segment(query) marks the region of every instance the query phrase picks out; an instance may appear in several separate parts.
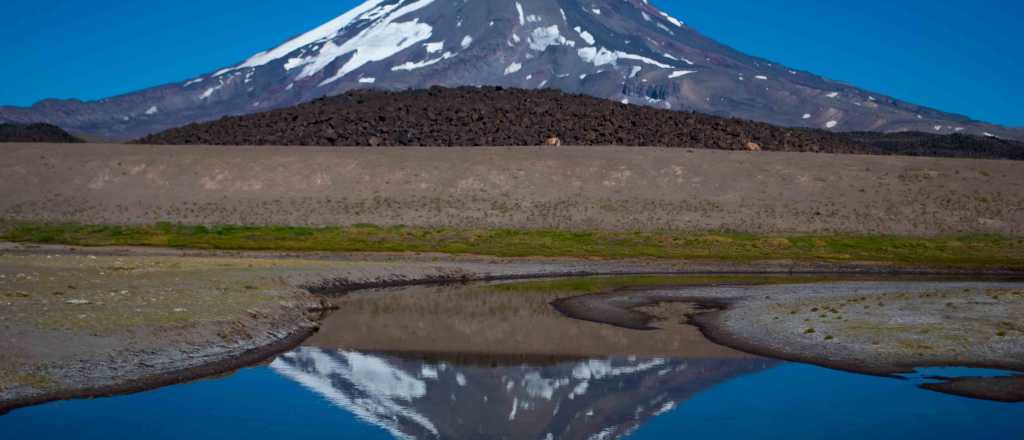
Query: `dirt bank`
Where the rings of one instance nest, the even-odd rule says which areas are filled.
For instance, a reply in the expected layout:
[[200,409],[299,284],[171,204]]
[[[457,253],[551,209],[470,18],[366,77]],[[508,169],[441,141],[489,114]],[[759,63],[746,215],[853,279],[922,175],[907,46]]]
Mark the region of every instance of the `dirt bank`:
[[416,148],[360,149],[256,147],[153,147],[149,146],[0,144],[0,219],[98,224],[147,224],[158,223],[322,226],[351,224],[404,225],[431,227],[651,231],[669,230],[774,233],[851,233],[907,235],[978,233],[1020,236],[1024,231],[1024,162],[790,153],[763,153],[653,148]]

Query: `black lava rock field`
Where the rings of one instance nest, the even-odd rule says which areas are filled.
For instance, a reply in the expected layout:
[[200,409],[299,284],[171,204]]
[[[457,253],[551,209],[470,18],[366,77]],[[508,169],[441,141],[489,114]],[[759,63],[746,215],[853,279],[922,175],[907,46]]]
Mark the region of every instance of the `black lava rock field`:
[[42,123],[28,124],[19,124],[5,123],[0,125],[0,142],[34,142],[57,143],[78,143],[83,141],[71,135],[59,127],[49,124]]
[[608,145],[836,153],[1013,159],[1024,160],[1024,143],[993,138],[962,135],[934,135],[922,133],[838,133],[808,128],[789,128],[732,118],[630,105],[552,90],[529,90],[494,87],[475,87],[435,88],[397,92],[377,91],[353,91],[295,106],[251,115],[226,117],[212,122],[188,125],[141,138],[137,143],[160,144],[331,146],[537,146],[556,136],[563,145],[584,146]]

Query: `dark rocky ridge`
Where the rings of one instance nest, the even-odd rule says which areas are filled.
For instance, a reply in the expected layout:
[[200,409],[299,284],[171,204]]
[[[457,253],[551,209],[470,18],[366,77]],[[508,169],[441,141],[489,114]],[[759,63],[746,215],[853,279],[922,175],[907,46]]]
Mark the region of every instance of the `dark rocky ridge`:
[[874,133],[836,133],[823,130],[779,127],[768,124],[696,113],[654,109],[556,91],[466,87],[451,89],[435,88],[402,92],[355,91],[288,108],[245,116],[227,117],[214,122],[189,125],[142,138],[137,143],[150,144],[360,146],[532,146],[543,144],[549,136],[556,136],[566,145],[592,146],[601,145],[647,146],[741,150],[754,143],[764,150],[862,154],[1015,159],[1024,159],[1024,143],[958,134],[946,136],[917,133],[880,134]]
[[79,143],[84,141],[71,135],[59,127],[49,124],[42,123],[24,124],[0,123],[0,142],[36,142],[59,143]]

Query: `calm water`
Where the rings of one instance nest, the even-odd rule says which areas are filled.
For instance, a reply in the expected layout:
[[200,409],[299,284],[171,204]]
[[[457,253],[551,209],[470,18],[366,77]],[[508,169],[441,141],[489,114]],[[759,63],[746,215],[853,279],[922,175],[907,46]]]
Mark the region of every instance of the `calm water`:
[[[158,439],[248,438],[341,439],[441,438],[580,439],[659,439],[708,436],[718,439],[780,438],[883,439],[889,438],[1014,439],[1024,436],[1024,405],[988,402],[933,393],[914,386],[922,379],[899,380],[844,373],[817,367],[758,358],[734,359],[603,358],[506,363],[484,359],[455,362],[436,359],[303,347],[279,357],[268,366],[251,367],[227,376],[116,398],[59,402],[12,412],[0,418],[1,438]],[[948,374],[955,371],[926,372]]]
[[[549,306],[555,294],[502,295],[475,287],[433,286],[351,294],[336,300],[341,309],[326,319],[322,330],[299,348],[263,365],[244,369],[230,375],[114,398],[58,402],[22,409],[0,417],[0,440],[13,439],[280,439],[674,439],[678,438],[747,439],[1024,439],[1024,404],[997,403],[936,393],[917,387],[931,376],[1000,376],[1008,373],[962,369],[931,369],[899,379],[860,375],[752,356],[709,343],[693,327],[665,322],[663,330],[643,332],[565,318]],[[577,353],[607,353],[600,357]]]

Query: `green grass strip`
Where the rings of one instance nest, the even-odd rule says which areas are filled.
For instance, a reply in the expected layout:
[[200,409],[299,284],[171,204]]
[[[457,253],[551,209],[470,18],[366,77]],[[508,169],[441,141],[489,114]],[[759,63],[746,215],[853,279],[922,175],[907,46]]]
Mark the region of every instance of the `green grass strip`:
[[743,262],[771,260],[790,260],[804,262],[873,262],[961,268],[993,268],[1024,269],[1024,239],[984,235],[936,237],[913,237],[846,235],[763,235],[736,233],[634,232],[487,229],[483,230],[362,225],[317,228],[258,226],[219,226],[213,227],[167,224],[128,226],[101,225],[9,223],[0,227],[0,239],[7,241],[84,246],[157,246],[179,248],[231,250],[362,252],[432,252],[452,254],[471,254],[504,257],[547,257],[680,259]]

